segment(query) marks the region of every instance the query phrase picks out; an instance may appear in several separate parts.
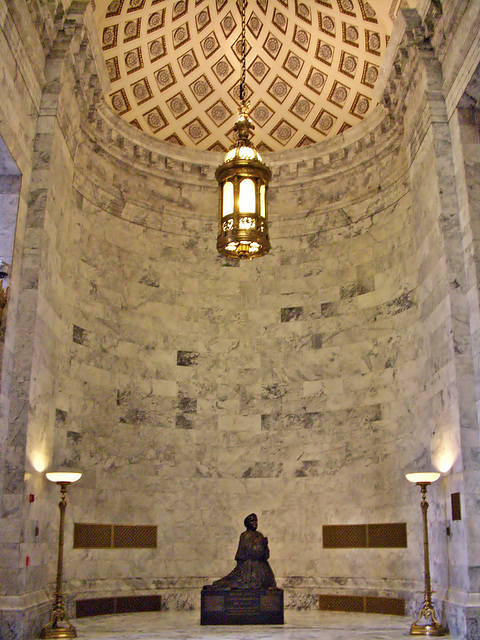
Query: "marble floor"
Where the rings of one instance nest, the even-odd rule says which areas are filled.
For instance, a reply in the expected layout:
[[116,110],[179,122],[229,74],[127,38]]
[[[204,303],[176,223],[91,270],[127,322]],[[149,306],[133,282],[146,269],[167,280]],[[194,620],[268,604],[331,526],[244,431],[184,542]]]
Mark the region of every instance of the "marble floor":
[[[409,637],[410,618],[406,617],[366,614],[311,611],[294,611],[286,610],[285,615],[285,624],[281,626],[203,626],[199,625],[199,612],[165,612],[112,615],[78,619],[73,621],[77,630],[78,638],[82,640],[258,640],[353,640],[399,640]],[[455,639],[449,635],[450,640]]]

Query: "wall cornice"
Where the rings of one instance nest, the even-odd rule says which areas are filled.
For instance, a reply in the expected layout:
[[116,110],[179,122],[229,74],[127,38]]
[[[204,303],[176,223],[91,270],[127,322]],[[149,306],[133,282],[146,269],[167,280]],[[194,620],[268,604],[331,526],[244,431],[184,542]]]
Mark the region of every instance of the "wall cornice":
[[[170,177],[181,172],[182,179],[189,183],[204,184],[205,180],[214,181],[215,168],[223,161],[223,154],[191,150],[154,139],[121,120],[102,100],[98,105],[95,122],[85,128],[85,133],[94,147],[105,155],[111,155],[116,161],[145,172]],[[264,154],[264,159],[273,171],[272,187],[279,178],[283,183],[293,184],[307,178],[318,177],[326,177],[334,174],[341,168],[358,165],[366,159],[378,154],[382,149],[390,144],[392,139],[398,136],[398,127],[383,107],[378,107],[369,119],[360,125],[335,138],[303,148],[276,153]]]

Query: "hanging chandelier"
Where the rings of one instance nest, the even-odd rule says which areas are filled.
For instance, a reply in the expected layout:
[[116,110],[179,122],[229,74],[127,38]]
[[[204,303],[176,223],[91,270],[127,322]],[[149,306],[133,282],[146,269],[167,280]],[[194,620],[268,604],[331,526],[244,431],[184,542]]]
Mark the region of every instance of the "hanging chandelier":
[[246,98],[246,36],[245,21],[247,0],[242,0],[242,33],[241,37],[242,59],[242,72],[239,90],[240,104],[238,111],[238,119],[234,127],[238,141],[227,153],[222,164],[217,169],[215,175],[219,185],[219,233],[217,239],[217,249],[220,254],[232,258],[252,259],[267,254],[271,248],[268,234],[267,195],[268,184],[271,178],[271,171],[263,162],[261,157],[251,140],[254,126],[249,116],[249,104]]

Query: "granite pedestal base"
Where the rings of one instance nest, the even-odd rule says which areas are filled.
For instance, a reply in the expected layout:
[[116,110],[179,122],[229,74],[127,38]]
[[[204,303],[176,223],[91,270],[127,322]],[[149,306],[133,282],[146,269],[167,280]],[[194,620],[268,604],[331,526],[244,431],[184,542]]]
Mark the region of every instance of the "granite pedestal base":
[[218,589],[210,587],[204,587],[201,596],[201,625],[280,625],[284,623],[283,600],[283,590],[277,588],[265,590],[247,589]]

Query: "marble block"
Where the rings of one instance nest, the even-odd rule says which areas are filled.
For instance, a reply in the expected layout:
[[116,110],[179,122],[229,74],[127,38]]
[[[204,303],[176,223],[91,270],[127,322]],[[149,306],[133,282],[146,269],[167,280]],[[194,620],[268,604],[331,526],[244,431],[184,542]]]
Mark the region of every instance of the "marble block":
[[284,623],[283,599],[283,590],[278,588],[265,590],[249,589],[220,589],[209,587],[204,587],[201,594],[201,625],[252,625],[265,624],[280,625]]

